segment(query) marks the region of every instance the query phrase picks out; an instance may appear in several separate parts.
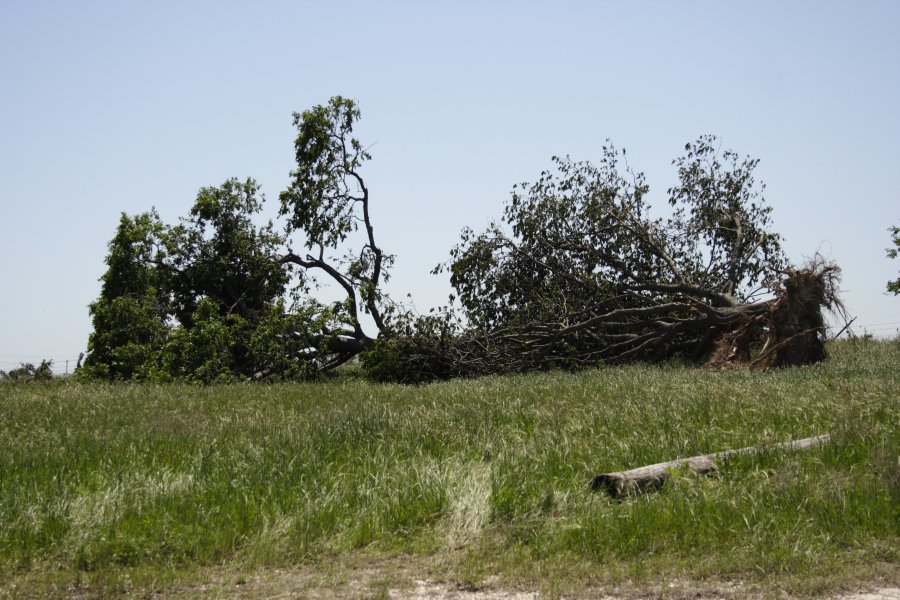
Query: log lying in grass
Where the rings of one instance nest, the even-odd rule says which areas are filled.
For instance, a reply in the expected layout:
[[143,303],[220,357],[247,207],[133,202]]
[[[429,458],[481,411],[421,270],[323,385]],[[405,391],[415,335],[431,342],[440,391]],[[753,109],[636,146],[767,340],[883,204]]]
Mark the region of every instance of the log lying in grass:
[[716,471],[715,461],[734,456],[758,453],[773,450],[803,450],[828,441],[831,437],[827,434],[818,436],[766,446],[755,446],[672,460],[624,471],[599,474],[593,478],[590,485],[592,490],[603,489],[616,498],[659,489],[674,470],[686,468],[698,474],[708,474]]

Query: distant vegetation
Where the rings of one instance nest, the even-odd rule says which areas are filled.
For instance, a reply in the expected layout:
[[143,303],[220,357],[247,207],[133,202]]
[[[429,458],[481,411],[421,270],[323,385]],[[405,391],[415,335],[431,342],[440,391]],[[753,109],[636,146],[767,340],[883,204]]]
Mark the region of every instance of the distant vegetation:
[[53,378],[52,364],[52,360],[44,360],[37,366],[31,363],[23,363],[18,367],[7,372],[0,370],[0,381],[6,381],[19,383],[26,382],[39,382],[48,381]]
[[[676,364],[636,365],[465,380],[416,387],[371,384],[352,371],[318,384],[195,386],[177,384],[128,386],[56,381],[38,385],[0,387],[0,589],[31,590],[30,594],[104,596],[128,591],[138,597],[161,587],[204,580],[208,568],[225,567],[230,585],[263,569],[334,565],[362,553],[374,562],[397,555],[439,577],[478,586],[491,577],[564,591],[591,582],[726,579],[801,592],[819,592],[876,576],[896,579],[900,531],[900,403],[900,342],[859,341],[832,344],[828,362],[772,372],[697,370]],[[833,442],[805,453],[773,452],[733,459],[712,479],[683,474],[657,494],[619,501],[589,490],[588,481],[597,473],[725,449],[785,441],[825,433],[833,434]]]

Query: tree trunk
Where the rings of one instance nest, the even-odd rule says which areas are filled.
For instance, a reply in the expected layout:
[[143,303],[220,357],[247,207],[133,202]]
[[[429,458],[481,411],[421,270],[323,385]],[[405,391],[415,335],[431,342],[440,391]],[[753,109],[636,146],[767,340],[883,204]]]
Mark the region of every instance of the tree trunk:
[[827,434],[794,441],[790,441],[768,446],[754,446],[662,462],[625,471],[605,473],[595,476],[590,484],[592,490],[603,489],[616,498],[659,489],[671,475],[674,470],[685,468],[699,474],[713,474],[717,469],[715,461],[733,456],[759,453],[772,450],[803,450],[828,441],[831,437]]

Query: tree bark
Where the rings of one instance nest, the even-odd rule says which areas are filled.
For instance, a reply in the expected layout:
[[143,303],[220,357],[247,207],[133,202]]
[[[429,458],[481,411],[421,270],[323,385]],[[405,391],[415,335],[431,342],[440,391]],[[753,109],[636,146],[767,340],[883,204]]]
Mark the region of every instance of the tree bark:
[[658,490],[671,475],[673,470],[685,468],[699,474],[708,474],[716,472],[717,468],[714,461],[734,456],[758,453],[771,450],[804,450],[826,442],[830,439],[830,435],[826,434],[799,440],[785,442],[769,446],[754,446],[662,462],[625,471],[605,473],[595,476],[590,484],[592,490],[603,489],[615,498]]

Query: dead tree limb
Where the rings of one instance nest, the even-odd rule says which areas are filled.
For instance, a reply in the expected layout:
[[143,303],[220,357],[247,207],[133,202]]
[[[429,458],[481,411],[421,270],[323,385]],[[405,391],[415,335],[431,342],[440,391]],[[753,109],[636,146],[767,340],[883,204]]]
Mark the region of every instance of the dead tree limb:
[[658,490],[672,474],[676,470],[686,468],[698,474],[709,474],[717,471],[716,461],[735,456],[753,454],[774,450],[804,450],[826,442],[830,439],[830,435],[826,434],[813,437],[766,446],[755,446],[672,460],[624,471],[599,474],[593,478],[590,484],[592,490],[602,489],[615,498]]

